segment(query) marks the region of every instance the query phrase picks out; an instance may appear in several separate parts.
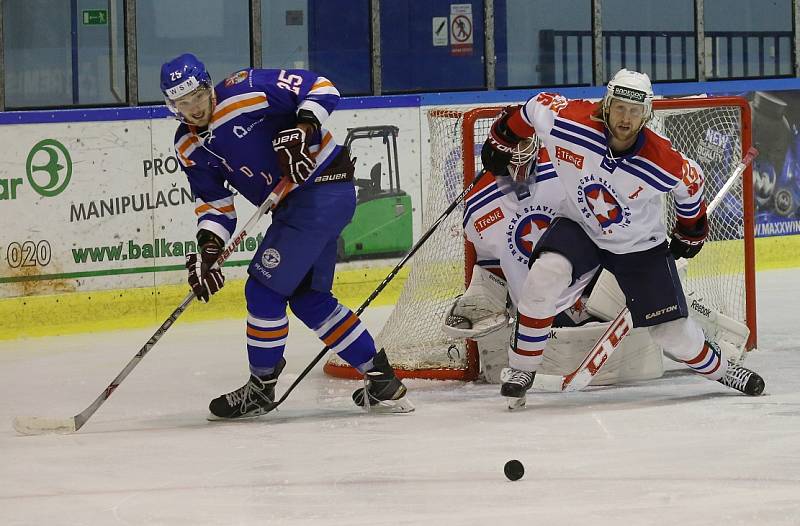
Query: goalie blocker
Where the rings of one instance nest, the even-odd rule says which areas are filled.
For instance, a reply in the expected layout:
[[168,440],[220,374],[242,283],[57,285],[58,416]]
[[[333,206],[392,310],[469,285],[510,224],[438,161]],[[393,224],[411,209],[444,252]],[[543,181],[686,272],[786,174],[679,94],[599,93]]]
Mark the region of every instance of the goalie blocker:
[[[508,366],[508,345],[514,333],[505,280],[476,265],[473,270],[471,282],[465,293],[456,299],[449,311],[442,329],[449,337],[474,339],[478,348],[483,379],[490,383],[501,383],[501,370]],[[564,376],[577,368],[600,336],[607,330],[609,323],[625,304],[624,296],[612,274],[602,271],[585,303],[585,309],[568,309],[562,318],[562,326],[554,326],[544,353],[544,359],[533,386],[551,391],[547,376]],[[634,329],[592,381],[590,385],[607,385],[658,378],[663,374],[664,368],[661,350],[651,339],[646,329]],[[692,292],[687,290],[687,299],[690,305],[690,316],[700,323],[708,339],[718,344],[726,358],[735,361],[740,359],[750,330],[743,324],[717,311]],[[686,265],[685,261],[679,264],[679,274],[684,278]]]

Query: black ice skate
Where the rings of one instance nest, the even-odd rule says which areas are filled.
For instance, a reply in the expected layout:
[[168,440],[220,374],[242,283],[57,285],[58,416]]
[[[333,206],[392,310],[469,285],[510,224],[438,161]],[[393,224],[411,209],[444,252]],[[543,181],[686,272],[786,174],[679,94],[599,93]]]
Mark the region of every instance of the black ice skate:
[[750,396],[756,396],[761,395],[765,387],[764,379],[756,373],[748,369],[729,361],[727,370],[725,376],[717,381],[724,385],[730,387]]
[[218,397],[212,400],[209,406],[210,414],[208,420],[233,419],[254,417],[268,413],[272,408],[275,397],[275,386],[278,377],[286,364],[286,360],[282,358],[271,375],[260,377],[251,374],[248,382],[242,387],[230,393]]
[[507,398],[509,411],[525,406],[526,402],[526,393],[532,387],[535,374],[535,372],[528,372],[508,367],[501,372],[501,378],[502,382],[501,389],[501,395]]
[[384,350],[380,350],[373,359],[373,367],[365,373],[365,388],[356,389],[352,395],[353,400],[359,407],[365,407],[364,398],[365,389],[368,391],[369,411],[389,413],[406,413],[414,411],[414,407],[405,396],[407,389],[397,376],[389,363]]

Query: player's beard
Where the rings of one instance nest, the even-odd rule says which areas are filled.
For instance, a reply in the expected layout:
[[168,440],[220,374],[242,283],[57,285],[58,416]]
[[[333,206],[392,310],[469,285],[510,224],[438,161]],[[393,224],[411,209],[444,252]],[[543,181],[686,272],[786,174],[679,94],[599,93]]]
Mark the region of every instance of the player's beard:
[[634,127],[632,122],[630,121],[623,126],[619,123],[615,123],[613,127],[610,128],[611,133],[615,141],[614,149],[624,150],[632,146],[635,141],[639,131],[640,127]]

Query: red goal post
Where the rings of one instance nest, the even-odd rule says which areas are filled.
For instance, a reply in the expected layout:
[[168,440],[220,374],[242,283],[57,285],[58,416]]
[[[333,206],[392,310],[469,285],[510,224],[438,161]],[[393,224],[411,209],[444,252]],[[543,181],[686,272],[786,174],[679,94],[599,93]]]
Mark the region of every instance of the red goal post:
[[[449,339],[440,328],[448,308],[469,282],[475,260],[474,249],[462,237],[463,206],[452,213],[410,261],[411,270],[394,310],[376,339],[376,345],[384,348],[399,376],[415,378],[473,380],[479,376],[479,357],[475,343]],[[757,345],[754,244],[754,213],[752,167],[748,167],[740,181],[734,185],[717,211],[709,218],[711,233],[705,247],[689,264],[687,287],[724,314],[746,324],[751,329],[746,350],[754,349]],[[648,126],[671,139],[677,149],[703,166],[706,179],[706,198],[709,202],[717,193],[751,145],[751,111],[746,99],[739,97],[692,97],[654,100],[654,118]],[[474,177],[480,167],[480,150],[490,126],[501,110],[501,106],[470,108],[429,108],[428,113],[431,168],[424,176],[423,215],[422,232],[426,229]],[[324,367],[325,372],[335,377],[360,378],[359,374],[334,355]],[[675,221],[670,197],[665,199],[664,220],[669,230]]]

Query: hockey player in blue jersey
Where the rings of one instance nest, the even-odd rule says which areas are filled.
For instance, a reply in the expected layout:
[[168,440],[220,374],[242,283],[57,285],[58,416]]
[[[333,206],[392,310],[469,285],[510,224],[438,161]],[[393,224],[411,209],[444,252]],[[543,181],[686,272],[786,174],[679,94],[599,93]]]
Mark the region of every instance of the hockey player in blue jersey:
[[[198,253],[187,254],[188,281],[197,298],[205,302],[225,284],[221,269],[214,263],[235,230],[237,220],[233,190],[258,207],[285,175],[296,185],[273,212],[272,221],[249,266],[245,292],[248,314],[246,326],[250,378],[244,386],[210,401],[211,420],[257,416],[268,412],[275,397],[275,384],[286,362],[283,356],[288,333],[287,305],[330,349],[366,376],[370,407],[380,410],[403,413],[414,409],[405,397],[406,388],[394,373],[383,350],[376,353],[374,341],[358,317],[332,295],[337,237],[353,216],[356,201],[353,180],[354,168],[346,149],[337,144],[322,125],[340,100],[338,91],[330,80],[306,70],[244,69],[214,86],[203,64],[192,54],[184,54],[162,65],[160,85],[168,107],[181,122],[175,135],[175,151],[196,200]],[[364,388],[352,393],[356,405],[364,406]]]

